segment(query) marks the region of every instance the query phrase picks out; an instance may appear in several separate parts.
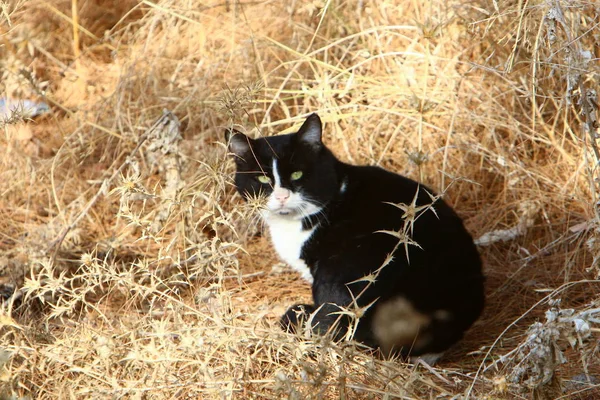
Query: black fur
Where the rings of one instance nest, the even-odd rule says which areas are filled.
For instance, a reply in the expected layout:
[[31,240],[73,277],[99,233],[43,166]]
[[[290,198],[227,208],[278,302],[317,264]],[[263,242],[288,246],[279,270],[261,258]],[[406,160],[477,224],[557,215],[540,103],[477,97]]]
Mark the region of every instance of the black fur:
[[[298,305],[291,307],[281,320],[282,327],[292,332],[308,314],[317,311],[312,320],[315,332],[324,333],[340,318],[335,337],[342,338],[351,320],[339,314],[339,306],[350,307],[355,297],[359,308],[375,302],[360,319],[354,338],[373,347],[380,345],[373,329],[374,314],[380,305],[403,297],[420,313],[431,319],[417,335],[425,340],[394,344],[393,351],[412,355],[442,352],[459,340],[481,313],[484,303],[483,277],[480,256],[460,217],[441,199],[422,211],[412,226],[410,238],[419,245],[400,245],[391,262],[381,270],[375,283],[359,296],[367,282],[350,283],[375,272],[398,243],[398,238],[380,231],[401,231],[407,222],[403,218],[404,211],[388,203],[412,204],[416,194],[416,207],[430,205],[435,192],[412,180],[378,167],[349,165],[341,162],[321,143],[321,123],[318,115],[312,114],[297,133],[253,140],[236,132],[228,137],[232,151],[236,154],[237,171],[235,181],[238,189],[243,196],[260,193],[269,195],[273,188],[257,181],[256,175],[264,173],[272,177],[271,160],[276,157],[281,173],[282,187],[301,192],[313,202],[324,207],[322,212],[303,219],[304,229],[316,229],[302,248],[301,257],[309,267],[314,280],[312,287],[314,305]],[[298,170],[303,171],[303,178],[295,182],[286,177]]]

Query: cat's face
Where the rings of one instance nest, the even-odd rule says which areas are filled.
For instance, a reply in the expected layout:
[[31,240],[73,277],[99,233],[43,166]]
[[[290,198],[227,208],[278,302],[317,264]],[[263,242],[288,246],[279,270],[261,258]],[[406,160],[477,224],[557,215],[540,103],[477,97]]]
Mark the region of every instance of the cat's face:
[[335,167],[337,160],[321,141],[321,122],[317,114],[311,114],[297,133],[257,139],[253,140],[236,131],[227,131],[226,138],[229,143],[229,150],[233,153],[237,168],[235,179],[236,186],[240,194],[246,199],[257,196],[266,196],[265,217],[273,216],[281,218],[298,219],[320,212],[327,203],[332,200],[340,185]]

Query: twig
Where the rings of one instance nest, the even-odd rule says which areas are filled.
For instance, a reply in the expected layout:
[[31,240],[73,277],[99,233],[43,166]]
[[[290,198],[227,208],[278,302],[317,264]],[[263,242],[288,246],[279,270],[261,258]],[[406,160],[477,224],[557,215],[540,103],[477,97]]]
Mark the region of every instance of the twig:
[[416,368],[419,364],[420,365],[426,369],[435,376],[443,382],[449,385],[453,385],[450,381],[445,378],[431,366],[426,362],[420,358],[416,358],[415,366]]
[[208,284],[208,283],[219,282],[227,280],[237,280],[240,282],[261,276],[265,274],[265,271],[260,271],[241,275],[231,275],[220,277],[212,275],[195,275],[187,276],[189,283],[184,281],[178,282],[170,282],[168,286],[169,288],[180,287],[187,287],[191,286],[192,282],[197,281],[201,281]]
[[111,176],[103,181],[101,186],[95,195],[91,198],[83,209],[79,213],[73,222],[62,230],[56,239],[51,242],[47,249],[47,253],[54,249],[53,260],[56,256],[57,252],[68,233],[70,231],[78,224],[107,190],[110,184],[133,159],[134,156],[146,140],[155,129],[159,129],[170,124],[172,120],[176,118],[169,110],[163,110],[163,115],[149,128],[141,135],[136,146],[127,157],[120,167],[115,170]]
[[585,116],[587,129],[590,136],[591,143],[590,143],[596,157],[596,162],[600,164],[600,152],[597,145],[597,132],[598,124],[596,112],[598,108],[597,97],[596,91],[588,90],[583,83],[583,79],[580,79],[579,84],[582,112]]
[[76,0],[71,0],[72,16],[71,16],[73,39],[73,50],[77,74],[80,76],[81,70],[80,59],[81,53],[79,47],[79,28],[78,1]]

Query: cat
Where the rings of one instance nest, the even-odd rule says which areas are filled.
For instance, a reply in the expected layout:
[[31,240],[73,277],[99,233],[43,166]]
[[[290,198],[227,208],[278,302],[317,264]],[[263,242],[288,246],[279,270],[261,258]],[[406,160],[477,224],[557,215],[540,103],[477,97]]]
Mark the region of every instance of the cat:
[[[337,340],[350,337],[388,355],[419,357],[433,364],[450,346],[457,342],[480,315],[484,306],[484,279],[481,259],[472,238],[453,209],[429,188],[410,179],[375,166],[356,166],[340,162],[322,142],[322,124],[318,114],[311,114],[296,133],[252,139],[233,129],[226,130],[226,141],[236,163],[235,186],[244,199],[263,195],[267,202],[261,214],[270,231],[272,242],[279,256],[312,285],[313,304],[298,304],[290,307],[280,320],[281,327],[290,332],[300,331],[309,322],[311,331],[321,334],[329,333]],[[343,310],[358,310],[361,315],[358,321]]]

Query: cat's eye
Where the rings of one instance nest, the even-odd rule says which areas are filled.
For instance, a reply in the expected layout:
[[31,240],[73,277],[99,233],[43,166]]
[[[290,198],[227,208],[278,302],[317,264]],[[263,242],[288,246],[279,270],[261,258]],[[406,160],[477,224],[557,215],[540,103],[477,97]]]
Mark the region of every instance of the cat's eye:
[[303,173],[302,171],[296,171],[291,174],[291,180],[295,181],[296,180],[300,179],[302,177]]
[[259,175],[258,177],[257,175],[257,180],[262,183],[264,184],[268,184],[272,181],[271,180],[268,176],[264,175]]

